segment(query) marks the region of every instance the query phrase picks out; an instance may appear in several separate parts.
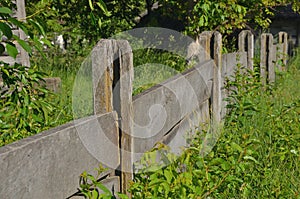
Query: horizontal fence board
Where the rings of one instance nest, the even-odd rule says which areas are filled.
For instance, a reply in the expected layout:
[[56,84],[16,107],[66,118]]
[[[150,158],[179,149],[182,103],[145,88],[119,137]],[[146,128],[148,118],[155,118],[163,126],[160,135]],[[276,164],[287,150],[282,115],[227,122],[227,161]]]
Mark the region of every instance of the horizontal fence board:
[[224,87],[226,83],[227,79],[232,80],[234,79],[234,74],[237,68],[237,65],[240,64],[243,68],[247,67],[247,52],[236,52],[232,53],[224,54],[222,57],[222,91],[221,89],[222,96],[222,100],[221,117],[224,118],[227,112],[226,105],[227,107],[228,103],[225,99],[229,98],[228,97],[228,89],[227,91]]
[[275,81],[275,67],[277,55],[277,45],[273,44],[271,46],[270,44],[269,55],[269,59],[267,71],[268,77],[268,83],[274,83]]
[[224,54],[222,57],[222,76],[223,78],[227,77],[228,78],[232,76],[233,76],[238,64],[241,64],[242,67],[247,67],[247,53],[245,52],[236,52],[232,53]]
[[[208,64],[209,67],[198,66],[189,70],[170,79],[160,85],[154,87],[140,94],[134,98],[133,105],[133,111],[134,123],[133,127],[134,147],[134,153],[141,153],[152,148],[155,143],[157,142],[179,122],[186,116],[192,113],[201,106],[200,105],[210,97],[210,91],[202,75],[207,75],[211,76],[213,68],[213,64]],[[201,70],[209,70],[203,72]]]
[[203,63],[202,63],[198,66],[196,68],[199,72],[206,83],[207,87],[208,85],[209,95],[211,95],[213,80],[213,75],[215,64],[214,60],[210,60]]
[[201,127],[209,122],[209,103],[207,99],[199,108],[183,118],[180,122],[173,127],[170,131],[159,140],[155,142],[153,139],[135,139],[134,146],[135,151],[139,151],[139,153],[135,153],[134,162],[139,161],[143,153],[153,148],[154,145],[158,142],[164,143],[170,147],[172,153],[179,154],[182,150],[182,148],[188,147],[189,141],[195,134],[195,132],[201,130]]
[[58,77],[46,77],[48,78],[43,78],[43,80],[39,82],[41,86],[44,86],[51,91],[56,92],[54,93],[59,93],[61,90],[62,83],[60,78]]
[[194,137],[197,131],[201,131],[202,127],[207,124],[209,123],[209,101],[207,100],[201,105],[199,109],[195,110],[194,112],[187,116],[177,125],[166,135],[163,137],[162,142],[163,143],[168,145],[173,153],[178,154],[180,154],[182,148],[185,148],[189,146],[189,140]]
[[[118,137],[116,121],[116,114],[113,112],[95,117],[94,116],[72,122],[27,138],[0,148],[0,163],[1,167],[0,174],[0,178],[2,181],[0,185],[0,192],[1,198],[65,198],[76,192],[79,185],[79,175],[86,170],[92,174],[96,174],[94,168],[98,167],[100,162],[99,158],[103,158],[104,162],[118,167],[119,163]],[[91,153],[93,149],[88,150],[84,142],[92,148],[97,143],[96,149],[98,153],[98,160]],[[95,124],[101,127],[105,135],[95,135]],[[116,147],[111,147],[110,142],[115,142]],[[84,139],[88,137],[89,141]],[[101,149],[99,152],[98,147]]]
[[283,60],[285,59],[283,58],[287,55],[284,54],[284,43],[280,43],[276,44],[276,51],[278,52],[276,56],[276,69],[279,69],[277,70],[282,71],[285,64]]
[[0,61],[2,61],[9,64],[10,65],[12,65],[16,62],[15,59],[11,58],[13,57],[7,56],[0,56]]

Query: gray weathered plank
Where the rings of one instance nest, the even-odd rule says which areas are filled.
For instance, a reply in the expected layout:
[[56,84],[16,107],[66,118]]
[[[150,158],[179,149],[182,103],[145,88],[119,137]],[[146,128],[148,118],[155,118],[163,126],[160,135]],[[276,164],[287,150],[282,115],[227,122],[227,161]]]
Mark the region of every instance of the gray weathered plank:
[[275,68],[279,71],[283,71],[283,67],[285,66],[284,63],[284,52],[283,54],[284,48],[284,44],[282,43],[278,43],[275,45],[276,55],[276,59]]
[[166,135],[162,138],[162,143],[167,144],[170,148],[172,152],[176,154],[180,154],[181,150],[188,147],[190,143],[188,141],[195,137],[196,133],[197,132],[201,132],[202,128],[203,127],[208,125],[210,120],[209,101],[207,100],[201,104],[199,108],[189,115],[188,115],[182,120]]
[[91,53],[92,63],[93,95],[94,103],[94,114],[102,114],[113,110],[113,99],[112,95],[113,87],[112,89],[113,75],[113,56],[111,47],[109,41],[105,40],[100,40],[93,49]]
[[222,78],[229,78],[234,75],[234,73],[236,70],[238,64],[243,68],[247,67],[247,52],[233,52],[235,53],[230,53],[222,55]]
[[189,70],[182,74],[177,75],[163,83],[144,92],[135,97],[133,102],[134,120],[133,128],[134,144],[134,154],[141,153],[152,148],[156,142],[160,141],[164,135],[168,132],[179,122],[186,116],[193,113],[204,101],[208,100],[210,96],[210,92],[206,83],[201,74],[201,66],[198,66]]
[[194,68],[197,70],[197,71],[201,76],[206,83],[207,87],[208,85],[209,96],[211,95],[212,89],[213,77],[213,73],[215,65],[215,64],[214,60],[208,60],[207,62],[201,63]]
[[[197,132],[201,132],[202,128],[206,128],[210,121],[209,108],[209,102],[207,99],[199,108],[189,115],[186,116],[167,133],[169,134],[164,135],[159,142],[165,144],[169,147],[171,152],[178,155],[182,152],[183,149],[187,148],[190,144],[191,140],[193,139]],[[150,138],[141,143],[139,143],[137,139],[135,145],[140,147],[140,150],[151,150],[155,144]],[[135,154],[134,162],[139,162],[140,158],[142,157],[143,153],[138,153],[140,154]],[[146,149],[145,146],[150,146],[153,145],[150,149]]]
[[95,175],[95,169],[101,163],[109,168],[117,168],[120,163],[119,156],[117,122],[116,124],[117,115],[113,112],[102,115],[90,117],[66,124],[16,142],[0,148],[0,179],[1,177],[0,192],[1,198],[65,198],[76,192],[78,187],[79,175],[85,170]]
[[219,32],[215,31],[204,31],[199,35],[198,40],[200,44],[204,49],[206,57],[207,60],[212,59],[213,59],[215,63],[214,67],[212,89],[212,94],[211,98],[212,104],[212,118],[214,122],[219,123],[221,120],[221,106],[222,102],[221,93],[222,77],[221,79],[222,63],[222,36]]
[[226,99],[228,96],[228,90],[224,88],[227,80],[233,81],[235,79],[234,76],[238,65],[240,65],[241,68],[246,68],[248,64],[247,56],[248,54],[247,52],[243,52],[242,51],[238,52],[230,53],[222,55],[222,92],[222,105],[221,116],[223,119],[227,112],[226,107],[228,103],[223,99]]

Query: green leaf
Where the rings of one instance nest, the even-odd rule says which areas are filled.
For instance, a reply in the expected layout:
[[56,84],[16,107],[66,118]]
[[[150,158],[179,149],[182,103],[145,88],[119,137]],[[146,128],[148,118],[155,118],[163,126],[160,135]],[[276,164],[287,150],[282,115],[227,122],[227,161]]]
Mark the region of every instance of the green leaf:
[[7,69],[3,68],[0,70],[5,74],[6,74],[8,78],[10,75]]
[[96,3],[101,10],[103,11],[106,16],[111,16],[111,14],[108,10],[105,3],[101,0],[98,0],[100,1]]
[[34,20],[30,19],[29,20],[28,19],[29,23],[33,25],[41,34],[45,36],[45,32],[44,29],[40,23]]
[[5,14],[12,14],[12,10],[6,7],[0,7],[0,13]]
[[111,194],[111,191],[101,183],[99,183],[101,182],[97,183],[97,187],[101,189],[104,193],[109,194]]
[[242,147],[237,144],[234,142],[232,142],[231,145],[232,149],[236,150],[241,153],[242,151],[243,153],[243,151]]
[[149,187],[157,185],[157,184],[161,184],[163,181],[164,183],[164,181],[158,178],[155,178],[157,179],[153,179],[149,184]]
[[102,22],[100,18],[98,20],[98,25],[100,29],[102,25]]
[[27,106],[29,105],[29,96],[27,95],[25,95],[24,101],[24,105]]
[[171,189],[170,190],[170,186],[167,182],[162,182],[164,183],[161,183],[160,187],[161,185],[164,189],[165,195],[166,197],[169,193]]
[[31,54],[32,53],[32,49],[31,48],[28,44],[28,43],[21,39],[15,35],[12,37],[17,40],[21,47],[27,52]]
[[0,29],[7,38],[10,39],[12,38],[12,32],[11,27],[9,27],[6,23],[0,22]]
[[53,46],[49,40],[44,38],[42,38],[41,41],[49,47],[52,47]]
[[204,17],[202,15],[199,20],[198,24],[201,28],[204,24]]
[[230,169],[231,167],[230,163],[229,163],[226,161],[221,164],[221,168],[226,171]]
[[244,156],[243,159],[246,160],[251,160],[255,162],[256,164],[260,164],[259,163],[254,157],[250,156]]
[[11,17],[7,19],[9,20],[8,21],[14,25],[22,29],[26,35],[28,35],[28,31],[23,22],[20,21],[12,17]]
[[118,197],[122,199],[128,199],[130,198],[126,195],[121,193],[117,193]]
[[90,17],[93,25],[96,26],[96,20],[95,16],[91,11],[90,13]]
[[7,52],[9,55],[10,56],[14,58],[15,60],[17,55],[18,55],[18,51],[16,47],[15,46],[10,44],[11,43],[7,43],[6,46]]
[[215,159],[211,160],[209,164],[210,166],[219,165],[225,162],[226,161],[222,158],[213,158]]
[[39,40],[35,37],[33,39],[35,46],[34,44],[35,49],[37,49],[41,55],[46,61],[47,59],[47,58],[44,53],[42,49],[42,46]]
[[99,194],[97,190],[95,188],[92,192],[92,199],[98,199]]
[[94,9],[93,5],[92,0],[89,0],[89,5],[91,10],[93,11]]
[[173,176],[171,171],[167,170],[164,171],[164,176],[165,176],[168,183],[171,183]]

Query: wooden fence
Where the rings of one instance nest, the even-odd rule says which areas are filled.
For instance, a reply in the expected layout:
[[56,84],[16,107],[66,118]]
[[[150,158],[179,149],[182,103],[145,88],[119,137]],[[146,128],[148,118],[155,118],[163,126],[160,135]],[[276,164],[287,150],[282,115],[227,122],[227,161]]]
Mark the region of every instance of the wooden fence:
[[[149,150],[158,142],[166,143],[175,152],[179,152],[181,147],[187,146],[186,133],[192,129],[199,127],[202,123],[219,122],[226,113],[224,99],[227,93],[224,89],[224,79],[233,76],[237,64],[253,70],[254,44],[253,35],[248,31],[242,31],[238,39],[238,52],[222,54],[222,35],[217,32],[202,32],[194,45],[199,45],[204,50],[192,52],[202,58],[198,65],[180,74],[174,76],[162,83],[132,97],[133,69],[133,56],[131,48],[128,42],[124,40],[101,40],[94,48],[91,55],[93,84],[93,101],[94,115],[86,118],[80,119],[0,148],[0,195],[4,198],[66,198],[71,196],[77,191],[79,174],[85,170],[94,174],[93,169],[101,163],[110,169],[100,176],[100,180],[110,189],[114,192],[119,191],[125,192],[128,187],[128,182],[133,178],[133,163],[137,161],[145,151]],[[286,65],[287,34],[282,32],[279,35],[278,44],[273,44],[272,35],[263,34],[261,38],[261,75],[262,83],[274,82],[275,70],[283,70],[282,65],[275,64],[280,62]]]

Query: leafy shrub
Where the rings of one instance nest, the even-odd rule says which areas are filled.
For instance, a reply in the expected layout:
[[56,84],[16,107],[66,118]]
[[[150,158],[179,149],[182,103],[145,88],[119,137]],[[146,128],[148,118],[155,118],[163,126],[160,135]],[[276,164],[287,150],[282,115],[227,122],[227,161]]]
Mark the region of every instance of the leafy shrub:
[[[97,175],[96,177],[92,175],[87,173],[86,171],[81,174],[80,177],[80,187],[77,195],[82,195],[86,198],[93,199],[110,199],[115,198],[109,189],[106,188],[102,183],[98,181],[98,179],[101,173],[103,173],[106,169],[100,165],[99,168],[96,169],[98,174]],[[101,190],[104,193],[100,193]]]
[[0,70],[3,80],[3,84],[1,87],[0,112],[0,132],[1,130],[0,139],[0,146],[36,133],[42,130],[50,124],[49,113],[52,111],[54,106],[47,101],[47,97],[49,97],[49,91],[39,85],[43,80],[44,74],[35,70],[35,68],[30,68],[16,64],[12,66],[3,63],[0,66]]
[[[49,116],[54,108],[53,104],[49,103],[50,92],[38,84],[43,82],[44,73],[37,71],[36,67],[29,67],[18,64],[11,65],[3,61],[0,61],[0,72],[1,76],[0,95],[0,146],[36,133],[43,130],[50,125],[51,120]],[[0,7],[0,36],[1,40],[0,47],[0,55],[5,53],[14,59],[16,59],[18,52],[16,45],[16,41],[27,53],[31,54],[33,50],[32,46],[29,44],[34,44],[34,47],[39,51],[41,51],[41,44],[37,35],[32,34],[29,30],[30,25],[18,20],[11,16],[12,12],[10,8],[2,6],[1,2]],[[29,41],[25,41],[13,34],[12,29],[13,26],[17,27],[23,30],[28,37]],[[28,23],[35,27],[39,33],[44,33],[43,28],[37,23],[34,20],[28,19]],[[9,6],[16,6],[12,3],[3,2],[3,4]],[[47,39],[43,41],[47,43]]]

